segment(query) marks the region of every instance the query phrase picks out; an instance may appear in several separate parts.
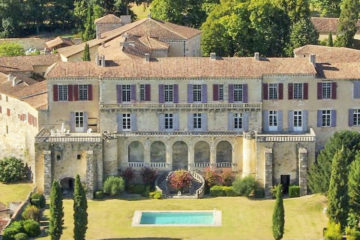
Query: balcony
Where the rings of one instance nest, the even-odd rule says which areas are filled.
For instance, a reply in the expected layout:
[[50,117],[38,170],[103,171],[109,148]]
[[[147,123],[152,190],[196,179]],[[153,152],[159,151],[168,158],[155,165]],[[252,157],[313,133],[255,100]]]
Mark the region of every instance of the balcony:
[[249,111],[247,112],[261,111],[262,103],[181,103],[173,104],[175,103],[165,104],[141,103],[131,103],[127,104],[100,104],[100,111],[116,111],[120,110],[131,111],[142,111],[146,110],[163,111],[204,111],[208,110],[219,111],[232,111],[236,110],[241,111]]
[[91,142],[100,143],[102,140],[102,135],[99,133],[51,133],[51,131],[47,129],[42,129],[38,134],[35,139],[36,139],[36,143],[48,142],[55,143],[60,143],[79,142]]
[[276,134],[255,134],[256,140],[258,142],[315,142],[316,140],[316,135],[313,129],[311,127],[309,133],[299,134],[280,134],[282,133]]

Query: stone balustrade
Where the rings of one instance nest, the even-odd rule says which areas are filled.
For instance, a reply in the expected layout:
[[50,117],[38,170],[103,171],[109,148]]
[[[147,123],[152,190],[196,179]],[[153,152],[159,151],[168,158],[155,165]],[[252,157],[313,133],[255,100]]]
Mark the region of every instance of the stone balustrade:
[[315,142],[316,140],[316,136],[314,130],[311,128],[309,133],[299,134],[284,134],[280,133],[268,134],[257,134],[256,132],[255,137],[257,142]]

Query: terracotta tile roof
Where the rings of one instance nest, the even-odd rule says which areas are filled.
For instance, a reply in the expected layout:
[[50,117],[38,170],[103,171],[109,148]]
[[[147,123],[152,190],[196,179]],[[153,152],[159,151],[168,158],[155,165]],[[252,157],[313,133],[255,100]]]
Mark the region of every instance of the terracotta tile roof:
[[49,66],[54,63],[60,60],[59,55],[55,54],[51,54],[47,55],[43,55],[27,56],[3,57],[0,57],[0,72],[30,72],[34,70],[32,66],[38,66],[40,65]]
[[95,78],[99,77],[112,78],[234,78],[247,77],[251,78],[260,77],[263,75],[284,74],[304,74],[315,75],[316,72],[312,64],[306,58],[270,58],[258,61],[253,58],[223,58],[216,60],[211,60],[210,58],[182,57],[174,57],[170,58],[160,58],[153,61],[147,62],[143,59],[137,59],[125,60],[106,67],[97,66],[94,62],[62,62],[56,63],[46,76],[47,78],[68,77],[91,77]]
[[143,36],[139,38],[139,41],[145,45],[150,49],[154,50],[163,49],[169,49],[169,44],[165,42],[163,42],[152,37],[147,36]]
[[121,21],[122,20],[118,17],[112,14],[108,14],[100,18],[97,19],[96,18],[94,22],[95,24],[100,23],[120,23]]
[[[320,33],[327,33],[331,32],[333,33],[337,33],[339,18],[335,18],[317,17],[311,17],[311,20],[316,30]],[[357,25],[358,30],[357,33],[360,33],[360,20],[358,20]]]
[[74,45],[70,40],[62,38],[62,37],[59,36],[45,43],[45,44],[47,48],[52,49],[55,47],[56,47],[62,44],[65,44],[69,46]]
[[360,62],[338,62],[336,63],[319,63],[316,68],[318,73],[317,76],[321,78],[332,79],[360,79]]
[[191,38],[202,33],[200,30],[170,23],[164,22],[150,18],[146,18],[141,20],[128,24],[102,34],[100,39],[94,39],[84,43],[63,48],[59,48],[58,52],[65,57],[69,57],[83,51],[86,43],[88,43],[90,48],[112,40],[117,37],[118,37],[127,32],[128,33],[140,37],[144,36],[148,36],[159,39],[160,41],[165,40],[186,40]]
[[331,63],[340,62],[353,62],[360,61],[360,50],[353,49],[349,48],[339,47],[330,47],[318,45],[305,45],[305,46],[295,49],[294,52],[295,57],[307,57],[311,54],[315,54],[316,56],[316,62],[322,62],[326,63],[331,62]]

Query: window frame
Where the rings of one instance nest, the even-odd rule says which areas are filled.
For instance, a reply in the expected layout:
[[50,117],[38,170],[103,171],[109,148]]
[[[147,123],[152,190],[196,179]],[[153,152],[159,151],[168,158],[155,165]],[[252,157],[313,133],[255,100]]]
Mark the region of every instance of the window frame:
[[196,130],[201,130],[202,128],[202,113],[193,113],[193,129]]
[[321,83],[322,85],[322,99],[332,99],[332,82],[323,82]]
[[304,99],[304,83],[293,83],[293,99],[297,99],[299,100]]
[[[321,127],[331,127],[332,120],[331,117],[331,110],[327,109],[325,110],[321,110],[321,117],[322,121],[321,123]],[[323,124],[326,123],[328,124]]]
[[174,101],[174,85],[172,84],[168,84],[164,85],[164,102],[167,103],[173,103]]
[[218,84],[218,99],[219,101],[223,101],[224,99],[224,85],[222,84]]
[[360,109],[353,109],[353,117],[352,122],[353,120],[353,126],[360,126]]
[[234,126],[233,124],[235,130],[242,130],[243,128],[243,114],[241,113],[234,113],[233,116],[233,122]]
[[85,116],[84,112],[75,112],[75,132],[82,132],[84,129],[85,120]]
[[275,83],[269,83],[268,88],[268,99],[271,100],[275,100],[279,99],[279,84]]
[[167,130],[173,130],[174,128],[174,114],[172,113],[165,113],[164,116],[164,129]]
[[244,89],[243,88],[243,84],[234,84],[233,87],[233,98],[234,102],[242,102],[243,100]]
[[270,131],[274,131],[278,130],[278,111],[276,110],[269,110],[268,115],[268,126]]
[[140,101],[147,101],[145,100],[146,98],[146,84],[140,84]]
[[131,131],[131,114],[129,113],[123,113],[122,116],[122,130],[125,131]]
[[131,85],[129,84],[125,84],[121,86],[121,91],[122,95],[121,93],[122,102],[128,103],[126,102],[131,102]]
[[69,100],[68,85],[58,85],[58,101],[67,101]]
[[293,113],[293,127],[294,131],[301,131],[303,130],[304,120],[304,111],[302,110],[294,110]]
[[200,84],[195,84],[194,83],[192,92],[193,96],[193,102],[202,102],[202,85]]
[[[89,97],[88,86],[89,85],[78,85],[78,91],[79,97],[79,101],[87,101]],[[86,96],[82,96],[82,94],[84,95]]]

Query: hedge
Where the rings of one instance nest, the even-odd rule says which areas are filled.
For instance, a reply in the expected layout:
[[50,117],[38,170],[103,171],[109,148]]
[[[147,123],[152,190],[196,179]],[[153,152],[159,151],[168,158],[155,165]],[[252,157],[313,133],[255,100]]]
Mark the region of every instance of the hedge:
[[214,197],[221,196],[237,196],[237,194],[233,191],[233,187],[231,186],[222,186],[216,185],[210,188],[210,195]]
[[44,195],[40,193],[33,193],[32,195],[31,193],[30,202],[33,206],[34,205],[39,208],[44,208],[46,204],[46,200]]
[[162,192],[158,191],[154,191],[149,193],[149,197],[153,199],[161,199],[162,197]]
[[300,187],[296,185],[293,185],[289,186],[289,197],[292,198],[296,197],[300,197]]

